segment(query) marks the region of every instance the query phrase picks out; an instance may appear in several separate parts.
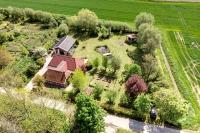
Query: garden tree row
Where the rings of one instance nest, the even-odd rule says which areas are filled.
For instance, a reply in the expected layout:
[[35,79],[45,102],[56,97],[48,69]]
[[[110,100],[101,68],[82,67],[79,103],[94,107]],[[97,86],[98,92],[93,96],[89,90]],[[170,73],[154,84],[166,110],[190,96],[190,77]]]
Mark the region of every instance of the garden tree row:
[[102,57],[101,61],[99,58],[95,58],[92,62],[92,67],[93,67],[91,71],[89,72],[92,74],[97,73],[101,76],[105,76],[107,78],[111,79],[116,78],[116,74],[117,70],[119,70],[121,66],[120,65],[121,60],[120,62],[119,58],[112,56],[114,57],[109,58],[106,56],[102,56]]

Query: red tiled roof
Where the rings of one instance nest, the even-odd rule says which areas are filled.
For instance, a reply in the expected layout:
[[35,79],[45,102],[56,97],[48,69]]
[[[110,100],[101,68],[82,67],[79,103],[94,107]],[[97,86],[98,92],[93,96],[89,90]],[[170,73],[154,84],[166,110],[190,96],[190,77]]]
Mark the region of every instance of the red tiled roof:
[[70,56],[62,55],[54,55],[52,59],[48,65],[48,69],[45,75],[45,77],[47,81],[51,81],[59,83],[63,83],[64,84],[66,79],[68,79],[71,74],[75,69],[79,68],[83,68],[84,64],[84,60],[82,59],[76,59]]

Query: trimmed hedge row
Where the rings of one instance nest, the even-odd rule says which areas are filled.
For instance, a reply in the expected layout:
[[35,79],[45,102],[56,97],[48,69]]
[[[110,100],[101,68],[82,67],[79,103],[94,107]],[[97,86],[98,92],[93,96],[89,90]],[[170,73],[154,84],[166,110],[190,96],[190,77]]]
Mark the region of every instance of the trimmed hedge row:
[[135,32],[131,26],[130,26],[126,23],[113,21],[101,20],[99,20],[99,22],[98,26],[101,27],[107,27],[105,28],[111,29],[112,32],[127,33],[134,33]]

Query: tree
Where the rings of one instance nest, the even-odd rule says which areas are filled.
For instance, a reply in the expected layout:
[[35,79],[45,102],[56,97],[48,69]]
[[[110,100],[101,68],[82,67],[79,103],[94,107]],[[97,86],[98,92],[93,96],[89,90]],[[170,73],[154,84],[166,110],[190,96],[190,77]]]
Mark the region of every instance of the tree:
[[160,77],[161,79],[161,73],[160,73],[156,59],[150,54],[147,54],[143,56],[142,69],[143,67],[143,76],[146,82],[148,83],[152,81],[155,81],[153,82],[161,80]]
[[141,75],[142,75],[142,71],[140,66],[136,64],[126,64],[124,67],[124,71],[122,72],[123,80],[126,81],[130,76],[134,74]]
[[58,37],[62,37],[68,34],[69,30],[68,26],[66,25],[68,24],[63,23],[58,27],[57,32]]
[[155,24],[154,23],[154,16],[152,14],[144,12],[140,13],[140,14],[136,16],[135,23],[137,30],[141,24],[147,23],[151,25]]
[[8,65],[12,60],[12,56],[11,55],[5,48],[1,47],[0,48],[0,69],[1,69]]
[[182,118],[188,114],[188,107],[185,100],[179,95],[179,93],[174,92],[173,89],[161,89],[161,90],[154,93],[153,98],[155,104],[158,109],[158,113],[161,119],[161,120],[166,121],[173,124],[177,124],[176,123],[180,118]]
[[98,18],[95,13],[87,9],[81,9],[78,13],[78,15],[77,16],[72,18],[72,21],[74,21],[72,25],[73,26],[79,31],[81,32],[85,32],[92,33],[96,31],[96,27],[98,23]]
[[72,76],[69,80],[71,84],[72,84],[74,88],[82,90],[83,89],[87,87],[88,83],[88,79],[81,69],[76,69]]
[[138,41],[140,44],[140,48],[142,51],[143,52],[147,54],[149,54],[147,53],[153,54],[156,48],[158,48],[162,41],[161,35],[159,31],[157,31],[159,30],[153,27],[154,26],[150,26],[145,29],[143,30],[145,31],[139,31],[139,36],[138,40],[140,41]]
[[110,64],[113,70],[114,75],[119,68],[120,70],[120,66],[121,62],[119,58],[113,57],[112,58]]
[[139,76],[135,74],[133,75],[127,80],[125,84],[126,90],[126,91],[130,96],[134,97],[138,95],[147,91],[147,89],[148,89],[146,84],[143,79]]
[[134,106],[137,110],[138,112],[145,116],[148,115],[151,109],[152,105],[150,96],[148,95],[140,94],[142,95],[137,96],[136,100],[134,102]]
[[79,131],[79,132],[88,133],[95,133],[104,132],[105,128],[104,130],[105,125],[104,118],[103,118],[105,114],[104,110],[96,104],[95,100],[94,100],[89,96],[83,93],[80,93],[76,98],[76,104],[77,108],[75,116],[75,121],[76,129],[80,130]]

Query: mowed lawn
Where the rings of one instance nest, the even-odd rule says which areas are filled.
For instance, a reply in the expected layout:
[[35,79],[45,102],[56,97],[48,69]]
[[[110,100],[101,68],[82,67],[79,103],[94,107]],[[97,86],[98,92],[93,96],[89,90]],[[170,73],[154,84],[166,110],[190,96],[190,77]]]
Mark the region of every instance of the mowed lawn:
[[[16,1],[10,0],[0,0],[0,6],[3,7],[11,6],[22,7],[27,7],[60,14],[72,15],[76,14],[79,10],[83,8],[87,8],[93,11],[102,19],[120,21],[127,22],[132,24],[135,17],[138,13],[143,12],[149,12],[153,14],[156,18],[156,24],[169,29],[181,30],[185,30],[185,24],[187,24],[191,31],[195,32],[200,34],[198,29],[200,26],[199,20],[200,16],[200,3],[181,3],[147,2],[142,1],[122,0],[14,0]],[[185,20],[184,22],[183,24],[183,20]]]
[[126,38],[126,36],[116,36],[116,35],[110,38],[110,39],[99,41],[98,38],[93,38],[83,41],[79,41],[79,44],[75,51],[74,56],[77,57],[81,58],[86,57],[90,61],[94,60],[96,58],[102,59],[102,55],[94,50],[98,46],[102,46],[107,45],[110,50],[110,53],[112,53],[112,55],[120,59],[121,64],[121,68],[119,71],[120,74],[125,64],[130,64],[133,62],[131,58],[129,58],[127,54],[127,50],[129,51],[133,51],[136,47],[129,45],[128,45],[125,43],[124,42]]

